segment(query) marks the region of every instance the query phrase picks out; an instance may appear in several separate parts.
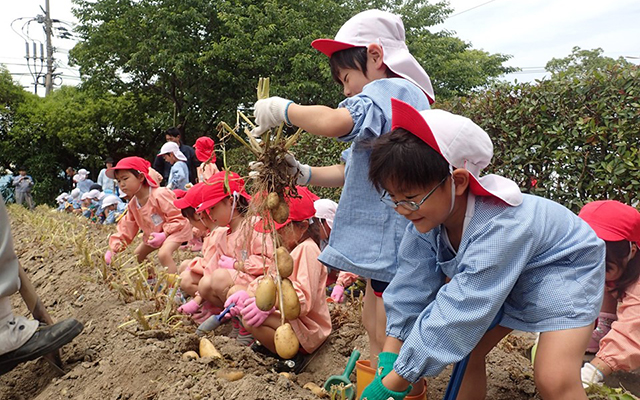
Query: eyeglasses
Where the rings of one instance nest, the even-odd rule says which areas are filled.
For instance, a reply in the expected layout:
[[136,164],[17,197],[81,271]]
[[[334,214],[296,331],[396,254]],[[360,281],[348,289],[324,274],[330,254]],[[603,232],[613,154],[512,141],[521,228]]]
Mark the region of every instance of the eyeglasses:
[[399,206],[401,206],[409,211],[417,211],[420,207],[435,191],[439,187],[448,179],[450,175],[447,175],[428,193],[423,197],[421,201],[417,203],[413,201],[406,200],[396,201],[392,200],[389,195],[388,192],[384,191],[380,199],[384,203],[395,209]]

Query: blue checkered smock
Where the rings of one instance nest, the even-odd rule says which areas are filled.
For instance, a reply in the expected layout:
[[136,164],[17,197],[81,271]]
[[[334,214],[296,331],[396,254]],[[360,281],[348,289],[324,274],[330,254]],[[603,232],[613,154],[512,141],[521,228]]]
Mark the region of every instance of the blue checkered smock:
[[338,139],[352,143],[345,168],[345,182],[335,217],[329,243],[320,255],[319,260],[330,267],[351,272],[369,278],[389,282],[395,274],[397,263],[397,251],[408,221],[380,201],[381,194],[374,189],[368,179],[370,150],[368,144],[371,140],[391,130],[391,98],[397,98],[410,104],[419,110],[429,109],[428,98],[417,86],[404,79],[398,78],[376,80],[366,85],[360,94],[344,100],[339,106],[348,109],[354,121],[353,131]]
[[[504,303],[504,315],[500,325],[521,331],[540,332],[582,327],[594,322],[599,312],[603,296],[605,247],[589,226],[570,211],[557,203],[535,196],[523,195],[523,204],[513,208],[492,198],[476,197],[474,212],[464,232],[457,254],[452,251],[441,234],[441,227],[424,234],[417,232],[413,225],[409,226],[400,247],[398,272],[383,295],[387,316],[387,334],[404,342],[394,367],[395,371],[406,380],[414,382],[423,376],[436,376],[449,364],[461,361],[477,344]],[[445,285],[445,277],[452,279]]]

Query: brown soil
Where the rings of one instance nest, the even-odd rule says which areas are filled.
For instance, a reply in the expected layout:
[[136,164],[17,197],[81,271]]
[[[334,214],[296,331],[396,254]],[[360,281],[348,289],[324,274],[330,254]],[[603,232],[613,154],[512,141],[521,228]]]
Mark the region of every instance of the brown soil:
[[[35,399],[266,399],[313,399],[317,397],[301,386],[311,381],[321,386],[330,375],[342,373],[349,355],[354,348],[361,350],[363,360],[368,356],[366,335],[359,322],[359,304],[357,300],[331,309],[335,330],[303,374],[288,378],[278,374],[272,369],[274,360],[257,354],[226,336],[230,326],[223,326],[209,337],[225,358],[183,361],[181,357],[186,350],[198,350],[198,338],[195,334],[195,326],[183,317],[181,326],[171,328],[168,323],[158,322],[153,325],[156,329],[144,331],[137,322],[118,328],[122,323],[132,320],[131,311],[137,309],[146,315],[164,309],[163,299],[136,300],[113,289],[109,282],[118,282],[118,277],[105,280],[100,271],[104,266],[101,256],[106,249],[106,238],[115,228],[87,224],[87,220],[53,212],[44,206],[30,214],[14,206],[10,208],[16,251],[49,312],[55,320],[73,317],[84,323],[84,332],[61,350],[67,374],[60,376],[42,359],[23,364],[0,378],[0,400]],[[538,399],[533,381],[533,372],[526,354],[532,343],[532,335],[511,335],[487,356],[488,399]],[[428,399],[440,399],[444,393],[450,372],[450,367],[439,376],[428,380]],[[243,372],[244,376],[236,381],[228,381],[221,374],[229,370]],[[28,314],[18,294],[12,300],[19,313]],[[192,253],[180,253],[181,258],[191,257]]]

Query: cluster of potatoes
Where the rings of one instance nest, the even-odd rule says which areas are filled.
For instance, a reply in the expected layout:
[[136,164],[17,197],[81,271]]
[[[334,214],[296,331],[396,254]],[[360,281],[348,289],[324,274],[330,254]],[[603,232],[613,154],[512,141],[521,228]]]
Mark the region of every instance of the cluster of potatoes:
[[[285,247],[281,246],[276,249],[276,263],[281,283],[281,293],[279,293],[277,284],[270,275],[265,275],[259,283],[255,293],[256,305],[261,311],[269,311],[275,306],[287,320],[293,320],[298,318],[300,314],[300,303],[292,282],[288,278],[293,273],[294,265],[293,259]],[[285,359],[293,358],[299,350],[299,342],[290,324],[286,322],[275,331],[275,345],[278,355]],[[270,193],[267,199],[267,205],[270,209],[275,222],[282,223],[288,218],[289,210],[285,201],[278,197],[277,193]],[[278,300],[282,297],[282,303]]]

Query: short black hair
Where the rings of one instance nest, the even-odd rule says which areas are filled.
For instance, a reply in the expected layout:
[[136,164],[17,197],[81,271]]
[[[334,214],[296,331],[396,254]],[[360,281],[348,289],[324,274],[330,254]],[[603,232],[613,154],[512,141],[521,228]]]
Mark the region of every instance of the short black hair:
[[176,127],[170,127],[172,128],[168,128],[165,132],[165,135],[169,135],[173,137],[177,137],[181,134],[178,128]]
[[367,47],[354,47],[332,53],[330,60],[330,65],[332,77],[337,83],[342,84],[339,73],[341,69],[353,69],[361,71],[366,77],[367,73]]
[[631,249],[630,242],[626,240],[620,241],[606,241],[606,269],[607,271],[611,269],[609,265],[611,262],[623,270],[621,275],[613,284],[611,291],[617,299],[621,299],[624,295],[628,287],[637,282],[640,275],[640,254],[636,254],[636,256],[627,262],[626,268],[623,263],[629,256]]
[[426,188],[440,181],[450,174],[449,163],[436,151],[419,138],[405,129],[399,128],[379,137],[372,142],[372,152],[370,157],[369,178],[371,182],[378,191],[382,191],[391,181],[398,190],[412,190],[418,188]]
[[99,184],[95,183],[90,186],[89,190],[93,190],[96,189],[100,191],[102,191],[102,186]]
[[181,212],[182,216],[188,219],[192,219],[191,220],[195,219],[195,208],[190,206],[183,209],[181,209]]

